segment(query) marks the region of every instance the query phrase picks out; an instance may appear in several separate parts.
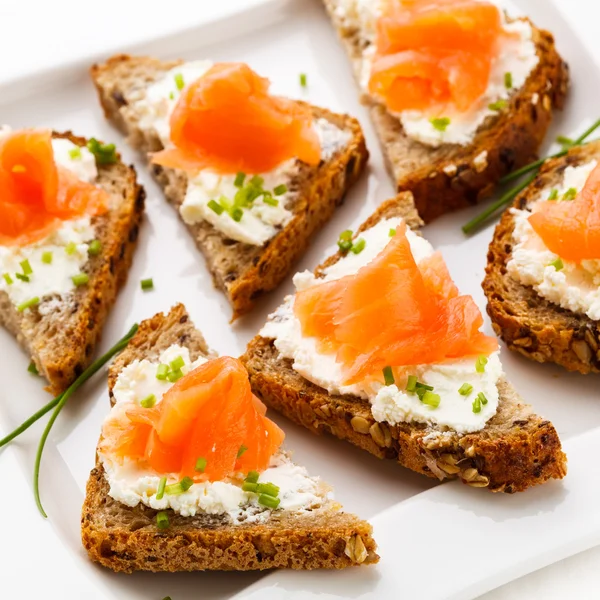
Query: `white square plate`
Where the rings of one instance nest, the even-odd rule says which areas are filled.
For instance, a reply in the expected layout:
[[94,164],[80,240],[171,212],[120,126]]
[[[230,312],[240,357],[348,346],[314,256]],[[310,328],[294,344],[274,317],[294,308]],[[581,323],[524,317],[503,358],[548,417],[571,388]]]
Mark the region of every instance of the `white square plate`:
[[[595,460],[600,438],[593,430],[600,425],[600,405],[596,402],[596,378],[569,374],[553,366],[533,364],[504,350],[505,371],[525,399],[556,424],[570,458],[570,474],[564,482],[554,482],[516,496],[491,495],[456,484],[439,485],[389,462],[382,462],[349,445],[330,438],[319,438],[275,415],[287,434],[286,444],[298,461],[334,485],[337,497],[346,509],[373,520],[383,559],[378,566],[333,573],[224,574],[220,573],[116,575],[89,563],[79,540],[80,509],[101,423],[109,408],[104,376],[97,375],[63,411],[47,445],[42,467],[41,488],[50,521],[45,523],[31,510],[29,493],[18,479],[19,464],[29,480],[40,427],[34,427],[5,452],[5,491],[0,496],[0,513],[8,516],[2,538],[16,540],[0,550],[10,568],[21,575],[29,597],[159,599],[169,594],[175,600],[225,598],[237,593],[272,598],[321,594],[323,598],[354,597],[381,599],[403,597],[424,599],[469,598],[599,541],[600,513],[593,498],[600,480]],[[212,287],[210,277],[189,236],[135,154],[125,144],[123,138],[104,121],[83,61],[0,87],[0,121],[17,127],[42,125],[116,142],[126,159],[135,164],[148,193],[147,214],[128,282],[106,324],[103,347],[108,348],[133,323],[183,301],[211,345],[221,353],[237,356],[291,287],[291,277],[247,318],[230,327],[230,310],[223,296]],[[318,0],[261,0],[247,10],[177,33],[170,29],[154,41],[136,39],[137,47],[130,50],[168,57],[244,60],[272,80],[274,91],[358,116],[364,128],[371,155],[370,167],[331,221],[316,237],[297,269],[311,268],[332,250],[340,230],[359,223],[393,192],[366,110],[359,103],[348,63]],[[565,111],[548,137],[579,132],[596,118],[600,79],[593,61],[551,3],[534,0],[515,0],[513,6],[553,32],[576,80]],[[466,240],[459,227],[480,210],[476,208],[443,218],[426,228],[425,235],[443,252],[458,286],[485,307],[480,286],[492,227]],[[0,412],[1,431],[9,431],[48,400],[40,382],[26,373],[28,359],[6,332],[0,332],[2,390]],[[151,294],[140,291],[139,280],[153,276],[156,288]],[[308,90],[299,88],[300,72],[308,73]],[[106,46],[99,59],[125,48]]]

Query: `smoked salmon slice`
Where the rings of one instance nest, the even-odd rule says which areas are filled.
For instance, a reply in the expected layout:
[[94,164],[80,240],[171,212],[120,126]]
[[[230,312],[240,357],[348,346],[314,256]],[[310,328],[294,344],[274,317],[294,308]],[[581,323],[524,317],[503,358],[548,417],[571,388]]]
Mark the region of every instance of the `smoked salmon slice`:
[[574,200],[546,201],[538,203],[533,213],[529,218],[529,222],[534,230],[541,238],[548,249],[563,259],[577,263],[583,260],[600,259],[600,163],[591,172],[583,188]]
[[303,335],[318,338],[321,352],[336,352],[337,361],[343,366],[346,385],[356,383],[369,377],[380,376],[383,368],[436,363],[467,356],[488,355],[497,349],[497,340],[478,331],[484,322],[480,312],[471,296],[461,296],[451,279],[440,253],[436,253],[416,264],[406,234],[406,225],[402,224],[380,254],[355,274],[313,286],[296,294],[294,311],[300,322]]
[[319,164],[321,154],[319,138],[313,125],[313,116],[310,108],[296,101],[269,95],[270,82],[242,63],[216,63],[203,76],[185,86],[170,118],[170,139],[174,146],[153,155],[152,162],[167,167],[191,171],[209,168],[223,174],[242,172],[256,174],[270,171],[288,159],[296,158],[311,165]]
[[[177,473],[200,480],[218,481],[237,472],[263,471],[269,466],[270,460],[283,442],[284,433],[265,416],[266,408],[251,392],[247,372],[239,360],[228,357],[221,357],[201,365],[176,382],[164,395],[161,401],[152,408],[134,406],[118,418],[109,420],[104,427],[100,446],[103,452],[140,461],[159,474]],[[195,469],[199,458],[205,459],[206,465],[201,473]]]
[[0,244],[6,246],[30,244],[43,238],[60,226],[63,220],[76,218],[86,214],[95,215],[106,211],[109,197],[103,190],[79,179],[70,171],[56,165],[49,130],[24,130],[11,133],[0,144]]
[[391,111],[416,110],[422,111],[435,106],[453,105],[460,112],[466,111],[480,99],[488,85],[492,61],[498,50],[498,41],[503,33],[501,14],[497,6],[491,3],[473,0],[388,0],[377,23],[376,51],[371,68],[369,92],[382,100]]

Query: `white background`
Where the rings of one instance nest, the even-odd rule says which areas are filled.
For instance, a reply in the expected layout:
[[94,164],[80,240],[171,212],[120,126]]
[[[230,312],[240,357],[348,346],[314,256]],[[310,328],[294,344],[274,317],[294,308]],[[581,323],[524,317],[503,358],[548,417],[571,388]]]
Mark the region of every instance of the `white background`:
[[[200,13],[209,16],[232,10],[239,4],[248,5],[259,0],[196,0],[192,2],[170,0],[166,12],[164,2],[113,0],[98,2],[63,0],[40,2],[32,0],[0,0],[0,82],[26,76],[41,69],[89,55],[106,45],[106,37],[129,44],[178,27],[191,25],[188,15]],[[30,486],[10,449],[0,453],[1,509],[0,559],[2,597],[27,598],[27,579],[42,572],[54,574],[66,597],[102,598],[101,591],[77,589],[80,579],[68,577],[73,560],[63,547],[56,545],[54,530],[41,523],[37,539],[18,535],[22,521],[39,518],[31,499]],[[502,587],[484,596],[485,600],[503,600],[577,598],[582,600],[600,597],[600,571],[597,567],[600,557],[600,547],[563,561]],[[596,57],[600,58],[600,35],[597,27],[600,5],[590,0],[553,0]],[[6,502],[11,498],[19,498],[19,502]],[[543,5],[551,0],[537,0]],[[41,570],[41,564],[51,568]],[[56,580],[51,587],[56,590]]]

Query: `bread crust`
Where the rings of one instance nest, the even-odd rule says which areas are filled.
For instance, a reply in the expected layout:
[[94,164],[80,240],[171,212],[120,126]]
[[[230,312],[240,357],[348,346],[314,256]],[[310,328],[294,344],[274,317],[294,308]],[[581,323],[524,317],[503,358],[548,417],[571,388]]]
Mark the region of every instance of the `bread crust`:
[[[108,496],[109,488],[101,465],[98,461],[88,480],[81,522],[82,541],[91,559],[112,570],[129,573],[136,571],[261,570],[275,568],[310,569],[323,568],[343,568],[355,565],[376,563],[378,558],[370,524],[350,514],[341,512],[338,505],[330,500],[324,500],[322,507],[303,514],[282,510],[263,523],[231,524],[225,517],[206,515],[183,517],[171,510],[167,510],[170,526],[166,531],[157,530],[155,519],[157,511],[141,505],[131,509]],[[193,325],[183,305],[178,304],[166,315],[160,314],[142,322],[135,336],[111,366],[109,372],[109,393],[113,404],[112,390],[121,369],[134,360],[154,357],[174,343],[187,347],[193,360],[202,355],[211,354],[201,334]]]
[[[561,479],[566,473],[566,461],[557,432],[550,422],[533,413],[530,407],[523,402],[509,383],[503,379],[499,384],[500,401],[497,413],[480,432],[463,435],[439,430],[422,424],[402,423],[394,426],[374,421],[369,402],[356,397],[332,395],[305,379],[293,370],[291,361],[280,357],[272,341],[257,335],[250,343],[242,359],[248,370],[253,391],[269,406],[274,408],[295,422],[318,434],[329,433],[371,453],[379,458],[391,459],[412,470],[441,480],[459,478],[470,487],[482,487],[494,492],[514,493],[554,478]],[[383,204],[358,232],[384,218],[406,215],[405,194]],[[339,254],[329,258],[315,270],[316,274],[340,258]],[[416,214],[413,208],[408,214],[409,225]]]
[[[353,118],[300,102],[311,109],[316,118],[324,118],[351,134],[351,140],[345,148],[317,167],[302,166],[298,177],[290,183],[290,188],[298,191],[292,207],[293,219],[277,234],[263,246],[259,247],[230,240],[206,221],[186,226],[203,254],[216,286],[226,294],[233,308],[233,320],[250,311],[258,298],[263,294],[274,289],[289,272],[295,262],[306,250],[313,234],[327,222],[344,199],[346,192],[360,176],[368,158],[364,137],[359,123]],[[144,153],[160,150],[163,146],[157,136],[141,129],[137,123],[135,114],[128,106],[129,99],[139,91],[141,77],[144,86],[180,62],[162,62],[151,58],[120,55],[108,60],[105,64],[93,66],[91,72],[105,115],[127,135],[131,144]],[[178,211],[185,197],[187,178],[182,172],[153,165],[152,172],[164,191],[167,199]]]
[[[426,223],[442,215],[475,204],[491,195],[501,177],[537,158],[537,153],[552,119],[552,110],[563,108],[569,84],[569,69],[558,53],[551,33],[531,24],[539,61],[522,88],[512,96],[508,106],[495,117],[489,117],[479,129],[470,145],[445,144],[437,148],[432,148],[406,136],[398,119],[389,113],[385,107],[363,93],[363,102],[368,105],[371,118],[380,142],[388,171],[399,191],[409,190],[413,193],[419,214]],[[355,78],[359,82],[361,70],[360,57],[366,43],[358,30],[347,28],[340,13],[336,11],[338,0],[323,0],[342,43],[352,62]]]
[[[105,214],[93,218],[92,222],[102,246],[101,252],[87,261],[85,271],[89,276],[89,283],[72,291],[72,299],[48,314],[42,315],[38,306],[20,314],[5,292],[0,292],[0,324],[4,325],[31,356],[38,370],[48,380],[47,390],[55,395],[63,392],[90,363],[108,313],[115,301],[119,289],[124,285],[132,260],[144,209],[145,199],[144,188],[137,183],[135,168],[126,166],[118,155],[117,163],[107,165],[98,165],[98,185],[114,197],[119,198],[117,207]],[[54,132],[53,137],[67,139],[79,146],[84,146],[88,141],[69,132],[61,133]]]
[[[510,210],[506,210],[497,226],[488,251],[486,273],[482,286],[488,300],[487,309],[495,331],[505,342],[509,348],[534,361],[556,363],[571,371],[577,371],[584,374],[600,372],[600,322],[592,320],[584,314],[577,314],[561,307],[543,298],[531,287],[520,284],[507,273],[507,264],[512,255],[514,220]],[[558,184],[566,167],[579,165],[595,158],[600,160],[600,142],[592,142],[584,146],[573,148],[566,156],[548,161],[544,164],[537,178],[515,200],[512,207],[524,209],[538,198],[542,189]]]

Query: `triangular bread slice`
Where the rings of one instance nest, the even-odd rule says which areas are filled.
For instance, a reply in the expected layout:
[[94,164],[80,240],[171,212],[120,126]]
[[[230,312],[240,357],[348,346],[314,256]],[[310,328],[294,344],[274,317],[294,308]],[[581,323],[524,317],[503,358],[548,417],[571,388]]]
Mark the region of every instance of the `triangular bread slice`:
[[[262,247],[241,243],[228,238],[206,221],[187,226],[197,246],[204,256],[216,287],[224,292],[233,308],[234,319],[249,311],[260,295],[273,289],[283,280],[295,262],[306,251],[311,236],[323,226],[342,202],[347,191],[361,173],[368,158],[364,137],[358,121],[347,115],[337,114],[323,108],[310,106],[315,118],[324,118],[351,135],[347,145],[316,167],[301,164],[298,178],[287,186],[297,192],[288,207],[293,213],[293,219]],[[109,59],[106,63],[92,67],[91,72],[106,117],[128,136],[130,144],[145,154],[162,149],[162,143],[154,131],[140,128],[135,104],[148,86],[183,61],[160,61],[155,58],[120,55]],[[185,197],[188,179],[182,172],[153,165],[152,172],[163,189],[167,199],[178,211]]]
[[[557,52],[552,34],[532,25],[534,42],[536,46],[539,61],[522,88],[512,96],[506,109],[483,122],[470,145],[443,144],[435,149],[407,136],[398,120],[382,105],[363,94],[363,101],[367,106],[384,155],[388,171],[399,191],[412,191],[419,214],[426,223],[446,213],[475,204],[491,194],[501,177],[535,159],[552,119],[552,109],[562,109],[569,84],[569,69]],[[352,26],[345,19],[343,0],[324,0],[324,4],[351,63],[356,81],[360,82],[362,70],[361,54],[369,44],[360,27]]]
[[[101,464],[97,463],[89,479],[82,514],[82,541],[91,558],[114,571],[130,572],[138,570],[161,571],[234,570],[344,568],[350,566],[377,562],[376,545],[371,535],[372,529],[368,523],[340,510],[341,506],[328,497],[324,486],[322,504],[308,511],[276,511],[264,522],[233,524],[224,517],[213,515],[180,516],[169,510],[169,530],[158,530],[155,521],[157,511],[140,505],[131,509],[108,496],[109,489]],[[166,315],[160,314],[141,323],[139,330],[128,346],[116,359],[109,371],[109,391],[112,403],[112,389],[121,370],[135,359],[157,359],[160,353],[175,343],[188,348],[192,360],[211,354],[200,332],[194,327],[183,305],[177,305]]]
[[[583,314],[578,314],[544,299],[531,287],[523,285],[508,274],[507,263],[511,259],[513,245],[514,215],[507,209],[496,229],[488,253],[488,261],[483,287],[488,300],[487,311],[492,321],[496,333],[504,340],[508,347],[526,357],[539,362],[554,362],[570,370],[583,373],[600,372],[600,323]],[[538,176],[515,200],[512,206],[519,209],[525,209],[538,199],[543,190],[560,185],[564,171],[569,166],[577,166],[595,159],[600,161],[600,142],[592,142],[584,146],[572,148],[566,156],[545,162]]]
[[[531,407],[525,404],[507,381],[503,379],[499,382],[500,400],[497,412],[481,431],[462,435],[452,431],[416,423],[402,423],[395,425],[377,422],[374,418],[368,401],[349,395],[333,395],[299,375],[292,367],[291,361],[281,357],[272,340],[257,335],[249,344],[243,360],[249,372],[254,393],[268,405],[317,434],[330,433],[382,458],[390,459],[419,473],[442,480],[459,478],[469,486],[510,493],[521,491],[552,478],[562,478],[566,473],[566,461],[557,432],[550,422],[533,413]],[[385,218],[403,217],[409,226],[414,227],[420,223],[409,193],[405,193],[384,203],[359,229],[358,234]],[[340,259],[339,252],[317,267],[316,273]]]
[[[92,223],[102,248],[97,255],[89,257],[84,269],[90,280],[86,285],[74,288],[66,297],[51,295],[41,298],[39,305],[20,313],[4,291],[0,291],[0,324],[13,334],[24,349],[29,353],[39,372],[49,383],[48,389],[54,396],[65,390],[91,361],[109,310],[115,301],[118,290],[125,283],[138,236],[138,232],[144,209],[145,197],[144,189],[138,185],[134,168],[124,164],[118,155],[114,164],[97,164],[98,177],[95,183],[111,195],[115,206],[106,213],[93,218]],[[53,138],[64,138],[81,147],[85,146],[88,140],[71,134],[53,132]]]

